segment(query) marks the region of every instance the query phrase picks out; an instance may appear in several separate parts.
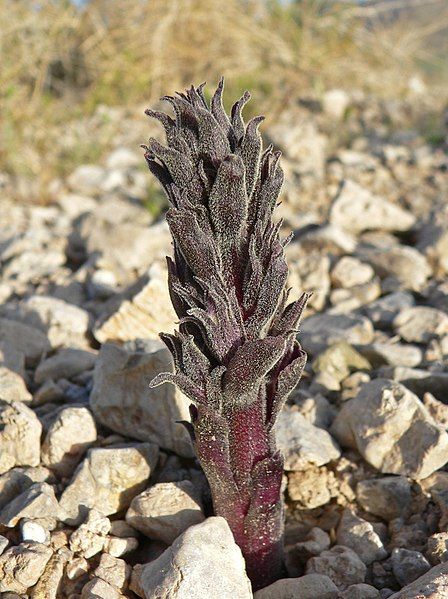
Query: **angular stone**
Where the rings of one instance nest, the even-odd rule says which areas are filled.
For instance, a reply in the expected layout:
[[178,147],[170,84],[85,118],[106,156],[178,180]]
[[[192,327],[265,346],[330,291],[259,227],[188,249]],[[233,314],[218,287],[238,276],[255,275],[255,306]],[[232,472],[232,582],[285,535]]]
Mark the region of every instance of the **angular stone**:
[[398,291],[384,296],[368,305],[363,307],[363,311],[374,324],[377,328],[390,328],[396,316],[402,311],[415,305],[414,297],[409,292],[403,291]]
[[0,474],[1,474],[16,466],[38,466],[40,461],[40,441],[42,426],[34,412],[21,402],[13,402],[10,404],[0,401]]
[[340,591],[347,589],[350,585],[364,582],[367,570],[365,565],[356,554],[356,553],[349,548],[335,544],[330,550],[322,552],[319,556],[311,558],[308,562],[306,568],[306,574],[314,573],[327,575],[333,582],[337,586]]
[[40,363],[35,372],[34,380],[37,384],[41,384],[49,380],[57,381],[62,378],[68,379],[93,368],[95,364],[96,354],[90,351],[84,351],[79,349],[67,348],[63,348],[54,355]]
[[431,569],[431,566],[423,555],[417,551],[411,551],[404,548],[396,548],[392,551],[391,560],[394,575],[400,585],[404,586],[411,583]]
[[350,180],[345,180],[331,207],[329,219],[331,223],[342,227],[352,232],[357,233],[368,230],[377,229],[383,231],[406,231],[412,228],[416,221],[415,216],[401,207],[373,194],[367,189]]
[[364,249],[359,252],[359,256],[365,261],[371,264],[375,271],[382,279],[389,278],[388,288],[392,288],[395,291],[407,289],[417,292],[423,289],[432,273],[431,268],[424,255],[411,246],[397,245],[389,247],[380,247]]
[[108,341],[123,342],[138,339],[158,339],[159,331],[173,332],[177,317],[172,307],[167,285],[166,274],[160,267],[154,265],[138,287],[120,298],[115,302],[111,303],[111,306],[95,325],[94,336],[101,344]]
[[60,592],[59,592],[66,564],[71,557],[71,553],[66,547],[62,547],[55,553],[53,555],[48,562],[44,572],[37,584],[32,591],[32,599],[59,599]]
[[193,457],[193,452],[189,435],[182,425],[175,421],[190,420],[188,406],[190,402],[173,385],[165,385],[150,389],[148,384],[158,373],[172,369],[172,358],[166,347],[160,341],[148,340],[143,342],[134,342],[122,347],[112,344],[104,344],[100,351],[94,373],[94,385],[90,397],[91,407],[96,417],[100,422],[118,433],[141,440],[148,440],[164,448],[186,457]]
[[204,521],[205,517],[203,513],[200,498],[193,484],[189,480],[156,484],[134,498],[126,515],[126,521],[138,530],[150,538],[160,540],[169,545],[189,527]]
[[80,525],[78,529],[74,531],[70,537],[70,550],[78,554],[87,559],[92,557],[101,551],[105,544],[107,535],[111,529],[111,524],[108,518],[102,515],[99,511],[93,509],[89,511],[86,521]]
[[44,332],[53,347],[58,347],[64,345],[72,347],[88,347],[88,341],[86,336],[89,328],[90,317],[87,311],[64,300],[49,296],[39,296],[35,295],[25,300],[20,303],[17,316],[20,321]]
[[308,574],[298,578],[281,579],[265,588],[254,593],[254,599],[317,599],[338,599],[339,595],[338,589],[328,576],[321,574]]
[[14,320],[4,318],[0,318],[0,343],[5,346],[13,347],[17,351],[23,353],[27,364],[33,365],[40,359],[42,355],[51,350],[51,345],[46,335],[39,329]]
[[356,489],[357,500],[363,509],[387,521],[397,518],[406,514],[411,502],[411,486],[407,479],[403,476],[388,476],[382,478],[366,480],[359,482]]
[[368,264],[366,264],[354,257],[350,256],[344,256],[335,265],[331,272],[331,276],[332,284],[336,287],[348,289],[368,282],[374,277],[374,269]]
[[67,477],[71,475],[86,451],[96,441],[97,435],[95,422],[91,413],[86,407],[64,407],[59,413],[49,428],[42,446],[42,462],[60,476]]
[[287,284],[292,290],[288,301],[293,301],[299,297],[304,291],[312,291],[313,294],[309,301],[308,306],[317,310],[322,310],[325,305],[330,288],[330,280],[329,273],[330,261],[328,256],[322,256],[320,253],[314,252],[304,257],[296,254],[299,247],[297,244],[289,244],[285,249],[286,257],[290,264],[289,274]]
[[36,519],[45,518],[58,518],[60,514],[59,504],[55,496],[53,487],[43,481],[42,483],[35,483],[2,509],[0,513],[0,524],[13,529],[22,518]]
[[399,343],[374,343],[370,345],[360,346],[360,351],[365,358],[371,363],[374,368],[384,365],[413,367],[417,366],[423,361],[423,352],[418,346]]
[[60,505],[65,514],[63,521],[71,525],[79,524],[84,518],[88,508],[95,508],[105,515],[114,514],[127,508],[133,498],[145,488],[148,480],[156,465],[158,456],[157,446],[149,443],[144,443],[118,447],[98,448],[89,450],[87,456],[77,469],[70,483],[64,491],[60,499]]
[[364,563],[368,565],[375,561],[379,561],[388,556],[387,552],[380,538],[371,523],[361,518],[347,508],[343,513],[337,529],[336,538],[337,544],[348,547],[353,550]]
[[426,477],[445,464],[448,460],[448,434],[438,427],[418,398],[403,385],[384,379],[375,379],[362,387],[357,397],[345,403],[332,425],[332,432],[342,445],[358,449],[365,460],[383,473],[406,475],[417,479]]
[[83,587],[81,595],[81,599],[123,599],[126,597],[121,593],[112,585],[108,583],[100,578],[95,577],[91,580]]
[[352,371],[367,370],[371,369],[370,363],[359,353],[345,341],[341,341],[332,345],[317,357],[313,362],[312,367],[317,376],[315,382],[320,383],[330,389],[334,389],[333,380],[337,385],[348,376]]
[[401,383],[418,396],[422,398],[427,391],[443,401],[448,392],[448,372],[443,372],[411,368],[407,367],[384,367],[380,370],[382,376]]
[[394,320],[393,325],[397,333],[407,342],[427,343],[432,339],[448,334],[448,315],[441,311],[434,308],[423,306],[417,306],[401,311]]
[[35,468],[14,468],[0,476],[0,510],[2,509],[18,496],[35,483],[48,481],[51,475],[50,471],[46,468],[40,466]]
[[294,551],[304,564],[312,557],[318,556],[324,551],[329,549],[331,543],[330,536],[324,531],[317,527],[313,527],[305,537],[304,541],[296,543],[294,547]]
[[352,585],[345,591],[339,595],[339,599],[381,599],[380,593],[375,587],[362,583],[358,584]]
[[323,314],[317,314],[307,318],[303,322],[301,328],[301,342],[308,352],[315,355],[325,350],[327,347],[344,340],[351,345],[360,344],[367,344],[373,342],[373,327],[370,321],[366,318],[361,316],[350,314],[339,314],[325,313]]
[[434,567],[415,581],[400,590],[396,593],[390,596],[390,599],[445,599],[448,595],[448,562],[444,563]]
[[191,527],[184,533],[158,558],[144,566],[141,571],[140,583],[145,599],[152,599],[156,597],[163,599],[221,599],[225,597],[243,599],[248,599],[252,597],[251,585],[245,571],[245,566],[241,551],[235,543],[227,522],[222,517],[210,517],[202,523]]
[[126,587],[131,573],[131,566],[125,562],[125,561],[112,556],[107,553],[102,553],[99,564],[94,572],[95,576],[121,590]]
[[21,375],[7,367],[0,361],[0,394],[2,400],[7,402],[20,401],[28,403],[32,400],[32,396],[27,388],[24,380]]
[[39,543],[21,543],[20,545],[11,547],[0,556],[0,592],[15,592],[21,594],[26,593],[28,589],[35,585],[43,573],[48,562],[53,554],[51,548]]
[[292,471],[306,470],[311,466],[321,466],[333,460],[336,460],[340,455],[340,450],[335,442],[327,431],[316,427],[311,424],[298,412],[289,410],[285,410],[280,413],[275,425],[275,429],[277,444],[284,456],[285,462],[284,469]]

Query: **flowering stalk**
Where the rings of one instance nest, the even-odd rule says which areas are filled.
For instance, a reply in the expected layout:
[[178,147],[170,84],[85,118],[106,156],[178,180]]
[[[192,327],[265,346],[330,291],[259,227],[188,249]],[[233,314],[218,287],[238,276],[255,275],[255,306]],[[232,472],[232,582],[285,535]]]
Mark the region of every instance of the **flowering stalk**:
[[164,113],[148,110],[147,114],[161,121],[166,133],[167,148],[152,138],[144,149],[149,168],[163,186],[170,202],[167,219],[173,237],[174,259],[168,258],[168,282],[172,302],[179,319],[179,331],[172,335],[160,334],[174,358],[175,373],[161,373],[152,382],[152,387],[167,382],[176,384],[191,401],[189,427],[197,456],[210,484],[215,513],[226,519],[245,558],[247,571],[256,590],[280,578],[283,570],[283,506],[281,490],[283,459],[275,444],[274,424],[286,398],[299,381],[307,357],[296,340],[298,324],[308,298],[307,294],[288,305],[287,266],[284,256],[285,241],[279,239],[280,223],[273,224],[272,216],[284,178],[279,163],[280,154],[269,147],[263,152],[258,126],[264,117],[257,116],[245,124],[240,113],[250,96],[247,92],[234,104],[229,118],[222,105],[223,79],[208,105],[201,86],[177,95],[163,97],[174,109],[174,119]]

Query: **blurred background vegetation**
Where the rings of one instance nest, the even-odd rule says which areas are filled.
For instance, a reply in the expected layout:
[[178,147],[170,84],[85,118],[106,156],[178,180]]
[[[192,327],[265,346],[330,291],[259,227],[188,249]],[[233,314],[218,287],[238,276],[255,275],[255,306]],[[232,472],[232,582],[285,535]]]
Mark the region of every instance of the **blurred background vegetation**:
[[[394,0],[362,3],[315,0],[98,0],[74,2],[59,0],[0,0],[0,111],[0,173],[33,179],[41,191],[56,177],[64,176],[81,163],[100,161],[112,141],[114,127],[107,127],[107,113],[101,113],[101,106],[127,106],[143,119],[141,106],[154,104],[161,95],[206,80],[215,85],[221,74],[227,77],[227,97],[234,97],[247,87],[253,92],[254,100],[248,111],[264,111],[267,105],[272,116],[292,99],[309,95],[315,97],[331,88],[351,89],[386,97],[403,97],[424,82],[426,92],[442,102],[447,96],[448,4],[445,0]],[[68,137],[72,124],[96,114],[105,121],[95,137],[78,133]]]

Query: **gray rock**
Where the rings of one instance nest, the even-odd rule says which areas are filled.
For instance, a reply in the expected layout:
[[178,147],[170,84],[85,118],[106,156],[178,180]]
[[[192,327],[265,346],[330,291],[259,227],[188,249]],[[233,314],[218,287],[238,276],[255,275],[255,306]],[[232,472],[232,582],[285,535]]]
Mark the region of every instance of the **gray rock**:
[[448,562],[447,562],[434,567],[415,581],[400,590],[396,593],[390,596],[390,599],[446,599],[448,586]]
[[301,342],[308,352],[315,355],[323,351],[329,346],[344,340],[351,345],[358,344],[367,344],[373,342],[373,327],[370,321],[366,318],[361,316],[350,314],[336,314],[326,313],[324,314],[317,314],[307,318],[303,321],[301,329]]
[[101,343],[112,341],[122,343],[138,339],[159,339],[158,335],[160,331],[173,332],[177,317],[171,303],[167,285],[167,274],[166,269],[161,267],[158,263],[154,263],[145,275],[140,278],[135,285],[109,300],[104,311],[95,324],[94,331],[95,338]]
[[107,553],[102,553],[99,564],[94,572],[95,576],[121,590],[125,588],[130,577],[132,567],[121,559],[112,556]]
[[106,540],[104,547],[104,551],[112,556],[116,557],[120,557],[137,549],[139,542],[135,537],[121,538],[112,536],[108,536]]
[[443,401],[448,392],[448,372],[442,372],[404,367],[399,367],[387,368],[382,368],[382,375],[395,381],[400,382],[414,393],[422,398],[427,391]]
[[60,512],[59,505],[55,495],[53,487],[43,481],[42,483],[35,483],[2,509],[0,513],[0,523],[6,527],[13,528],[22,518],[37,519],[58,519]]
[[367,189],[350,180],[345,180],[331,207],[330,214],[330,222],[355,233],[367,230],[376,229],[384,231],[406,231],[412,228],[416,221],[415,216],[401,207],[373,194]]
[[392,550],[391,559],[393,572],[400,585],[404,586],[409,584],[430,570],[431,566],[423,555],[417,551],[412,551],[402,548],[396,548]]
[[308,559],[319,555],[324,551],[329,549],[331,542],[330,535],[318,527],[314,527],[309,531],[304,540],[295,544],[294,551],[297,555],[301,557],[301,561],[305,563]]
[[96,425],[91,413],[86,407],[64,407],[59,413],[49,428],[42,445],[42,462],[61,477],[67,477],[71,475],[84,454],[96,440],[97,436]]
[[26,542],[8,549],[0,556],[0,592],[4,593],[9,591],[21,594],[26,593],[28,589],[32,587],[37,583],[53,553],[51,548],[39,543],[30,543]]
[[314,573],[327,575],[333,582],[337,586],[340,591],[346,590],[350,585],[364,582],[367,568],[354,551],[347,547],[336,545],[329,550],[322,552],[319,556],[311,558],[308,562],[306,568],[306,574],[310,574]]
[[141,440],[148,440],[186,457],[192,457],[193,453],[190,439],[186,430],[175,421],[189,420],[188,401],[173,385],[165,385],[150,389],[148,384],[160,372],[172,369],[172,359],[170,353],[160,341],[151,340],[142,343],[141,347],[136,343],[128,349],[111,344],[102,345],[94,372],[94,385],[90,398],[91,407],[97,419],[103,424],[117,432]]
[[352,371],[367,370],[371,369],[370,363],[359,353],[345,341],[341,341],[332,345],[317,357],[313,362],[312,367],[316,375],[314,382],[321,384],[331,390],[337,390],[341,387],[339,385]]
[[69,379],[88,370],[93,369],[96,358],[96,354],[90,351],[86,351],[78,349],[68,348],[64,348],[59,350],[56,354],[46,359],[40,363],[35,372],[34,380],[37,384],[41,384],[49,380],[57,381],[62,378]]
[[376,273],[383,279],[388,278],[388,282],[385,286],[396,291],[404,289],[408,289],[414,291],[421,291],[425,286],[429,277],[431,276],[432,271],[425,257],[413,247],[400,245],[396,245],[389,247],[378,247],[365,249],[358,251],[360,258],[372,265]]
[[19,401],[29,403],[32,399],[32,395],[28,390],[25,382],[21,375],[10,369],[0,362],[0,391],[2,400],[8,402]]
[[384,365],[413,367],[417,366],[422,362],[423,356],[422,350],[418,346],[399,343],[374,343],[370,345],[359,346],[360,353],[367,358],[374,368]]
[[16,466],[38,466],[40,461],[40,439],[42,430],[42,426],[34,412],[21,402],[13,402],[10,404],[0,401],[0,474],[1,474]]
[[43,332],[36,328],[11,319],[0,318],[0,343],[7,347],[12,347],[16,350],[24,354],[27,365],[33,365],[40,359],[42,355],[51,350],[51,346],[47,337]]
[[15,498],[35,483],[48,481],[51,475],[50,471],[46,468],[41,466],[34,468],[14,468],[5,473],[0,476],[0,511]]
[[294,404],[307,421],[319,428],[328,429],[334,419],[337,412],[336,408],[322,395],[318,395],[310,396],[306,393],[300,391],[296,394],[292,394],[291,398],[294,402]]
[[313,293],[307,305],[316,310],[323,310],[330,288],[330,280],[329,273],[330,261],[328,256],[324,256],[317,252],[313,252],[304,256],[300,254],[298,244],[289,244],[285,249],[286,257],[290,265],[287,286],[293,288],[288,299],[292,301],[298,298],[300,294],[306,291],[312,291]]
[[448,460],[448,434],[438,427],[418,398],[403,385],[384,379],[376,379],[364,385],[356,398],[346,402],[333,423],[331,430],[341,444],[358,450],[365,460],[383,473],[407,475],[417,479],[426,477],[445,464]]
[[375,279],[361,285],[354,286],[348,289],[341,289],[343,288],[334,289],[330,294],[330,302],[333,306],[331,310],[332,313],[337,313],[346,314],[358,309],[365,305],[370,303],[380,297],[382,291],[380,281],[378,277],[373,278]]
[[358,584],[352,585],[345,591],[339,595],[339,599],[380,599],[380,592],[375,587],[362,583]]
[[406,514],[411,502],[411,486],[407,479],[403,476],[388,476],[381,478],[361,481],[357,485],[356,492],[357,500],[363,509],[387,521],[397,518]]
[[371,523],[361,518],[351,511],[350,509],[346,508],[343,513],[336,532],[336,541],[338,545],[342,545],[348,547],[353,550],[364,563],[368,565],[375,561],[379,561],[387,557],[387,552],[380,538]]
[[121,593],[112,585],[101,579],[101,578],[96,577],[91,580],[83,587],[80,599],[124,599],[126,596]]
[[218,599],[230,598],[248,599],[252,597],[251,585],[245,571],[245,565],[240,549],[235,543],[231,532],[226,521],[219,517],[212,517],[197,525],[191,527],[176,540],[160,557],[144,566],[141,571],[140,584],[146,599],[157,597],[161,599]]
[[385,296],[363,307],[363,311],[374,324],[377,328],[389,328],[391,327],[396,316],[402,311],[415,305],[414,297],[408,292],[404,291],[398,291]]
[[72,347],[88,347],[88,341],[86,337],[89,327],[89,322],[90,318],[88,312],[77,306],[57,298],[48,296],[39,296],[35,295],[21,302],[18,309],[17,318],[21,321],[40,330],[46,334],[48,339],[53,347],[58,347],[64,345]]
[[110,520],[94,508],[88,512],[86,521],[77,528],[70,536],[70,550],[78,554],[87,559],[97,554],[103,550],[106,540],[107,534],[109,533],[111,526]]
[[365,264],[355,257],[349,256],[344,256],[336,263],[331,272],[331,279],[333,286],[340,288],[348,289],[360,285],[367,283],[374,277],[374,270],[369,264]]
[[393,325],[397,333],[407,342],[428,343],[431,339],[440,337],[448,333],[448,315],[441,311],[434,308],[421,306],[417,306],[401,311],[394,320]]
[[349,253],[353,252],[356,246],[356,238],[347,231],[337,226],[330,224],[318,226],[298,232],[296,242],[306,251],[317,251],[339,255],[345,253]]
[[284,455],[285,463],[284,468],[291,471],[304,470],[313,465],[320,466],[337,459],[340,455],[340,451],[337,445],[327,431],[318,428],[309,423],[299,412],[285,410],[280,413],[275,425],[275,432],[278,446]]
[[265,588],[254,593],[254,599],[296,599],[300,597],[300,599],[338,599],[339,595],[338,589],[328,576],[320,574],[309,574],[298,578],[281,579]]
[[158,453],[157,445],[147,443],[143,443],[117,447],[97,448],[89,450],[87,456],[77,469],[71,481],[64,491],[60,499],[60,505],[65,514],[63,521],[74,526],[82,522],[88,508],[95,508],[105,515],[114,514],[127,508],[134,497],[146,487],[147,482],[157,463]]
[[205,518],[202,509],[200,498],[193,484],[189,480],[178,482],[159,483],[144,491],[133,499],[126,515],[126,520],[130,525],[150,538],[160,540],[169,545],[190,526],[201,523]]

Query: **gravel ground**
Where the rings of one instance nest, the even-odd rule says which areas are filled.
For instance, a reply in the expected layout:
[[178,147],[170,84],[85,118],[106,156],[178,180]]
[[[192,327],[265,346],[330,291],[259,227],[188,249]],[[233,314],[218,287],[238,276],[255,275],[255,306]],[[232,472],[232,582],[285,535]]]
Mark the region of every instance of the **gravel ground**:
[[[188,419],[188,401],[170,385],[149,390],[150,378],[169,367],[170,355],[158,338],[158,331],[172,331],[176,318],[168,300],[164,255],[170,252],[170,236],[162,217],[157,221],[144,206],[150,180],[136,145],[147,136],[129,122],[130,140],[121,134],[105,165],[85,165],[54,185],[54,204],[28,207],[10,199],[8,178],[3,177],[0,213],[0,591],[5,599],[100,598],[243,599],[253,597],[240,552],[225,521],[212,515],[207,483],[194,457],[187,433],[176,421]],[[411,125],[409,102],[388,102],[338,92],[325,96],[323,104],[303,102],[290,107],[264,135],[282,150],[286,181],[279,211],[285,234],[295,231],[294,241],[287,248],[293,297],[305,290],[314,291],[299,337],[310,358],[302,381],[291,396],[277,425],[278,442],[285,455],[286,557],[288,577],[254,594],[255,599],[418,599],[448,598],[448,159],[443,147],[429,146]],[[126,131],[127,122],[114,112],[120,131]]]

